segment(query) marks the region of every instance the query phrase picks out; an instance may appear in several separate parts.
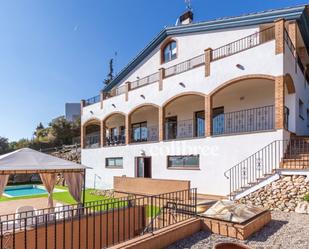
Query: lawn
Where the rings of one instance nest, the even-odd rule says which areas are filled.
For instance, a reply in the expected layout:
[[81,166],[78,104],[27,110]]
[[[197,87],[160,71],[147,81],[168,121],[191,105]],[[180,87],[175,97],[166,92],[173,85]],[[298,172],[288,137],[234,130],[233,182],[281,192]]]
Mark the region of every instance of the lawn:
[[[59,192],[53,193],[53,199],[57,201],[59,201],[66,204],[77,204],[76,202],[70,194],[67,188],[67,187],[60,186],[56,186],[56,188],[66,190],[65,192]],[[93,207],[90,209],[94,209],[97,211],[109,209],[114,208],[123,207],[128,205],[128,201],[121,201],[117,203],[117,200],[118,199],[114,199],[109,201],[109,202],[116,201],[114,204],[111,204],[107,205],[108,201],[105,205]],[[43,197],[47,197],[47,194],[42,194],[38,195],[26,196],[7,198],[9,197],[2,196],[0,199],[0,202],[9,201],[11,201],[23,199],[29,199]],[[86,189],[85,196],[85,202],[90,202],[104,200],[107,198],[103,196],[91,195],[92,190],[94,189]],[[155,206],[152,207],[148,206],[146,208],[146,213],[147,217],[149,217],[153,216],[154,217],[160,213],[160,208]],[[152,215],[151,214],[152,211]]]

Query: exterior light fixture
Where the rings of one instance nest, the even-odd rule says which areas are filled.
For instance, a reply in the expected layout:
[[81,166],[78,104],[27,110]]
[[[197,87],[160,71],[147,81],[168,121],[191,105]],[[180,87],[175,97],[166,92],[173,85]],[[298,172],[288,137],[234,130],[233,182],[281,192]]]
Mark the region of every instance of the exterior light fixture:
[[113,107],[116,108],[115,104],[112,104]]
[[242,70],[244,70],[245,69],[243,65],[239,64],[237,64],[236,67]]
[[185,88],[186,87],[184,83],[182,82],[179,83],[180,86]]
[[94,114],[92,110],[89,112],[93,115]]
[[145,99],[145,96],[142,94],[139,96],[144,99]]
[[140,153],[141,156],[145,156],[146,154],[147,153],[143,150],[141,150]]

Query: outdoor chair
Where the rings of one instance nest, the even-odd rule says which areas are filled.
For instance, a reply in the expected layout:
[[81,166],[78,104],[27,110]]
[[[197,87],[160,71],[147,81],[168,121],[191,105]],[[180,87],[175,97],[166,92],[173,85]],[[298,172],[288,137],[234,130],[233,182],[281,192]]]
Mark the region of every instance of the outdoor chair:
[[37,220],[36,216],[39,214],[37,210],[32,206],[24,206],[17,208],[15,214],[16,212],[15,218],[16,222],[15,226],[20,227],[27,225],[34,225]]
[[72,216],[72,207],[68,206],[64,206],[64,205],[60,203],[56,203],[55,211],[56,215],[56,219],[61,219],[68,218]]

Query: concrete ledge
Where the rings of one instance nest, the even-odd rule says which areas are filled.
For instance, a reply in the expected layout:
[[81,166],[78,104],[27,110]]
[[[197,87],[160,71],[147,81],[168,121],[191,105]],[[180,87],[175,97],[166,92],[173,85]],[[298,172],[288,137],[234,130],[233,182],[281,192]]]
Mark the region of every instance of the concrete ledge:
[[174,225],[161,229],[157,231],[152,234],[147,234],[128,241],[112,247],[110,248],[114,249],[126,248],[143,249],[156,249],[165,248],[179,240],[183,239],[196,233],[201,230],[201,219],[193,218],[186,221],[178,223]]
[[134,193],[142,194],[147,195],[154,195],[172,192],[188,190],[190,189],[190,181],[184,180],[177,180],[161,179],[130,177],[124,177],[114,176],[113,185],[114,183],[114,189],[119,192]]

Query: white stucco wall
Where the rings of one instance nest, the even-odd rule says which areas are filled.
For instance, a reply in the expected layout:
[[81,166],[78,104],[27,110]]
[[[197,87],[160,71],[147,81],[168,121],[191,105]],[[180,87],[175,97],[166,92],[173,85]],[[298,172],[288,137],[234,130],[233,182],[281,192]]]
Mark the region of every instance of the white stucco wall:
[[[227,195],[229,192],[229,182],[224,176],[224,172],[263,147],[275,140],[282,139],[283,130],[271,132],[217,137],[178,141],[140,144],[115,147],[82,150],[82,163],[94,169],[87,171],[87,187],[93,187],[94,183],[94,173],[98,174],[102,179],[96,183],[97,187],[102,188],[111,188],[113,185],[113,176],[135,176],[135,157],[140,156],[141,150],[145,151],[146,156],[152,156],[152,178],[177,179],[190,180],[192,187],[197,187],[199,193],[219,195]],[[167,155],[189,155],[192,154],[200,154],[200,170],[177,170],[167,169]],[[123,169],[105,169],[105,157],[123,157],[124,166]]]
[[274,95],[275,97],[274,85],[274,81],[268,80],[254,79],[246,80],[242,82],[237,83],[227,88],[226,88],[214,95],[213,100],[213,107],[217,107],[224,106],[224,112],[232,112],[241,110],[246,109],[269,106],[275,104]]
[[[290,110],[290,130],[298,135],[309,135],[309,129],[307,126],[307,119],[306,112],[309,107],[309,85],[305,83],[305,79],[303,74],[295,60],[293,55],[288,46],[285,46],[284,65],[284,74],[290,74],[294,82],[295,88],[295,94],[286,94],[285,103]],[[300,98],[304,104],[304,120],[299,117],[299,109],[298,102]]]
[[[209,94],[215,89],[224,83],[232,79],[242,76],[253,74],[263,74],[275,76],[282,75],[283,71],[283,55],[275,55],[275,42],[271,41],[256,47],[211,63],[211,75],[205,78],[204,71],[204,67],[199,67],[183,73],[167,78],[163,80],[163,91],[158,91],[158,83],[151,84],[128,92],[128,100],[126,103],[124,94],[107,99],[103,101],[103,109],[100,109],[100,103],[85,107],[83,110],[82,121],[83,123],[89,119],[95,117],[103,119],[111,113],[116,111],[128,113],[134,109],[139,105],[143,104],[152,103],[161,106],[176,95],[188,92],[197,92],[205,94]],[[240,63],[245,68],[242,70],[235,66]],[[184,87],[179,84],[181,82],[186,86]],[[256,61],[263,61],[263,63],[256,63]]]
[[210,31],[201,33],[181,35],[178,35],[171,37],[177,41],[177,50],[178,50],[176,59],[167,63],[161,64],[161,60],[160,45],[146,58],[142,61],[138,67],[134,70],[125,78],[121,81],[120,85],[128,81],[135,81],[137,77],[142,78],[149,75],[157,72],[159,68],[163,67],[166,68],[184,61],[199,55],[203,54],[205,49],[210,48],[214,49],[222,46],[230,42],[234,41],[258,31],[259,31],[259,26],[254,26],[250,27],[229,29],[220,31]]
[[[223,195],[229,194],[228,180],[224,178],[223,172],[275,140],[279,140],[287,136],[282,130],[275,131],[231,136],[213,137],[170,142],[148,143],[129,145],[124,146],[82,150],[82,163],[94,169],[88,171],[87,180],[87,186],[92,188],[94,172],[102,177],[102,182],[96,184],[103,188],[112,187],[113,175],[121,175],[134,176],[134,159],[144,150],[148,156],[152,156],[152,178],[189,179],[192,183],[192,187],[197,187],[200,193]],[[287,59],[281,54],[275,56],[275,41],[271,41],[261,45],[211,63],[211,72],[209,77],[205,77],[205,70],[203,66],[191,70],[168,78],[163,80],[163,90],[159,91],[158,82],[130,91],[128,95],[128,101],[125,101],[125,95],[123,94],[103,101],[103,109],[100,108],[100,103],[85,107],[83,110],[82,123],[94,117],[102,120],[113,112],[121,112],[128,114],[138,106],[149,103],[162,106],[169,100],[179,94],[190,92],[197,92],[203,94],[209,94],[226,82],[241,76],[260,74],[279,76],[292,68],[283,63]],[[161,66],[158,48],[137,68],[123,82],[136,80],[137,75],[141,78],[155,72],[161,67],[167,67],[181,62],[203,53],[204,49],[210,47],[215,48],[255,32],[258,28],[255,27],[237,30],[229,30],[195,35],[177,36],[179,52],[177,59]],[[235,93],[216,99],[215,105],[220,106],[220,101],[224,104],[226,112],[274,104],[274,89],[271,84],[265,85],[264,82],[255,82],[255,90],[243,89]],[[199,147],[200,161],[200,170],[171,170],[166,168],[166,155],[175,155],[198,154],[191,151]],[[167,116],[177,115],[180,120],[192,119],[193,112],[201,110],[204,103],[200,100],[170,105],[167,109]],[[105,157],[124,157],[124,169],[105,169]],[[157,112],[150,111],[145,114],[134,117],[135,121],[142,121],[149,120],[149,125],[157,122]],[[302,132],[306,129],[295,121],[291,121],[290,127]],[[286,96],[286,103],[292,110],[296,108],[292,96]],[[302,89],[298,86],[298,92],[302,93]],[[243,102],[239,102],[241,97],[245,97]],[[235,65],[241,64],[242,70]],[[163,153],[157,153],[160,149]]]

